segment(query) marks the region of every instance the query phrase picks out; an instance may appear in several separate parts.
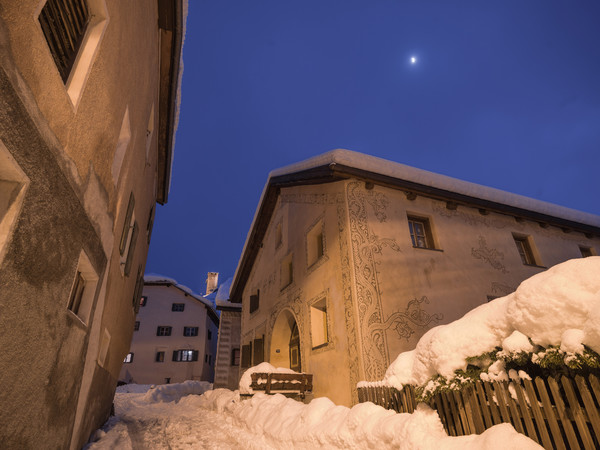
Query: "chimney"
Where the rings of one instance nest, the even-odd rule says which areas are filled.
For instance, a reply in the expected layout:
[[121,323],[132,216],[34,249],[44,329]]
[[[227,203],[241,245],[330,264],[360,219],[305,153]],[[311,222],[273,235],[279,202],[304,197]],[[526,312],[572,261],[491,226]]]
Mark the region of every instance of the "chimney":
[[218,272],[208,272],[206,283],[206,295],[207,295],[215,291],[218,287]]

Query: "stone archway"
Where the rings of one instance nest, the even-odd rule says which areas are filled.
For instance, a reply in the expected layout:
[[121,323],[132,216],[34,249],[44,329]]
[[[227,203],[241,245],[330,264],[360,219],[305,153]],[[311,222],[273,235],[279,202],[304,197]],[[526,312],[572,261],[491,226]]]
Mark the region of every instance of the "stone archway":
[[301,373],[300,342],[298,328],[296,320],[292,312],[287,309],[283,309],[280,313],[275,322],[271,336],[270,351],[270,363],[276,367],[290,368]]

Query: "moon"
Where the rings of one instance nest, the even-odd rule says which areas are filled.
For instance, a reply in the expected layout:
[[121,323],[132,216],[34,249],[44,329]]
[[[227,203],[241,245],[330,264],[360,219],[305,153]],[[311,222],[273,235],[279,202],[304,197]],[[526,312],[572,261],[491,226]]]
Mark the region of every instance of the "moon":
[[418,59],[414,56],[411,56],[410,61],[410,62],[412,65],[416,64],[417,60]]

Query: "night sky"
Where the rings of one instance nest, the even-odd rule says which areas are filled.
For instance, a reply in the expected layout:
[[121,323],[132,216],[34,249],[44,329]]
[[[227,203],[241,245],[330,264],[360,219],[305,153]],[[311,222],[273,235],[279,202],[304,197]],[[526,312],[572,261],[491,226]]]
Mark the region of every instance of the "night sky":
[[207,271],[220,271],[220,282],[233,275],[269,171],[336,148],[347,148],[415,167],[600,215],[600,1],[426,1],[190,0],[185,41],[181,111],[176,140],[171,190],[167,205],[158,207],[146,271],[169,276],[203,294]]

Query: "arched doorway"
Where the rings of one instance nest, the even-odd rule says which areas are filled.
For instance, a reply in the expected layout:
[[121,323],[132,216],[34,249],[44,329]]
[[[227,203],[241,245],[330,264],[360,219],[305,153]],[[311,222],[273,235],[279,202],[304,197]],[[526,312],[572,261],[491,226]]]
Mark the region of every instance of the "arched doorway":
[[300,372],[301,370],[301,358],[299,330],[294,315],[290,310],[284,309],[277,318],[273,327],[270,345],[270,362],[273,366],[288,368]]

